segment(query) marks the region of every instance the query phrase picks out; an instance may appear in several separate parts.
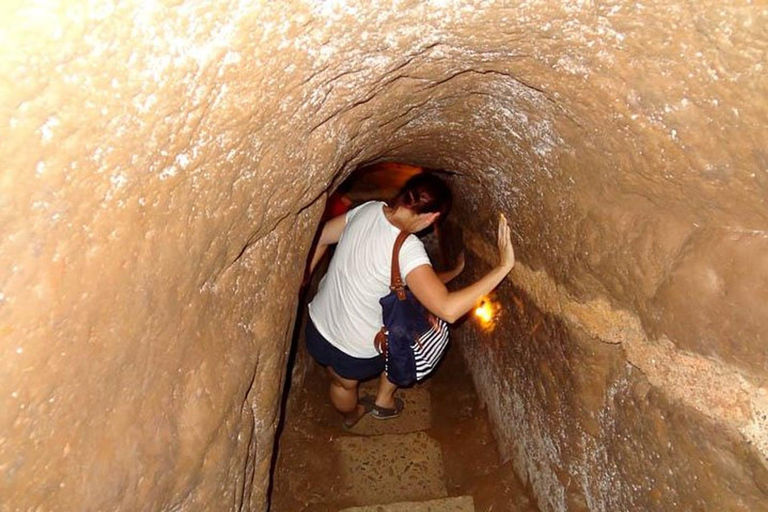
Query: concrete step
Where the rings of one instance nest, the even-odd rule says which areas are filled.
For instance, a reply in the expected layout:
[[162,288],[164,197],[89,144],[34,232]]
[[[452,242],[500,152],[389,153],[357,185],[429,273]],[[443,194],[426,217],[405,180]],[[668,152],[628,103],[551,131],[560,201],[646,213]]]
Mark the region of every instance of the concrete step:
[[[431,415],[430,396],[427,389],[420,387],[411,388],[398,390],[396,396],[404,401],[405,406],[402,414],[396,418],[385,420],[378,420],[369,415],[361,419],[349,432],[361,435],[393,434],[415,432],[431,428]],[[361,385],[360,394],[376,395],[376,382],[372,381]]]
[[342,471],[342,479],[339,494],[360,505],[381,504],[409,501],[419,501],[447,497],[447,490],[445,484],[441,449],[438,443],[424,432],[416,432],[404,434],[391,434],[376,436],[345,436],[334,439],[335,449],[339,455]]
[[463,496],[416,502],[401,502],[382,505],[373,505],[358,507],[347,508],[338,512],[475,512],[473,500],[472,496]]

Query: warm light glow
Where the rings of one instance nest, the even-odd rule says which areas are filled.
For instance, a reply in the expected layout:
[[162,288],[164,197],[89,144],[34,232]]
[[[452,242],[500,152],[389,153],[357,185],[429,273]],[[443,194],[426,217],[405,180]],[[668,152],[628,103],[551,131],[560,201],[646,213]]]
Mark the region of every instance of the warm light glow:
[[490,297],[486,296],[481,301],[474,311],[474,315],[478,320],[479,325],[484,331],[489,332],[494,330],[500,308],[500,304],[493,301]]
[[474,310],[474,315],[481,329],[487,333],[491,332],[495,329],[499,316],[501,308],[500,304],[492,300],[490,296],[484,296],[481,300],[478,306]]
[[475,316],[479,318],[484,324],[490,323],[493,318],[493,309],[492,305],[490,301],[486,299],[482,301],[480,305],[475,309]]

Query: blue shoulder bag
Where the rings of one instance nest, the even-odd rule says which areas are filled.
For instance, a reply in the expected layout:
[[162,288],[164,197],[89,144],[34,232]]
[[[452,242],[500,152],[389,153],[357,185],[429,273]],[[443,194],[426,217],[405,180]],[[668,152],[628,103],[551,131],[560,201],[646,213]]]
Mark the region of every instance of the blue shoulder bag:
[[398,236],[393,247],[391,271],[390,293],[379,300],[383,310],[383,326],[374,341],[377,350],[385,356],[385,370],[390,381],[399,387],[407,387],[427,376],[436,366],[443,354],[449,340],[449,332],[446,322],[430,313],[405,286],[400,275],[399,262],[399,250],[410,233],[403,231]]

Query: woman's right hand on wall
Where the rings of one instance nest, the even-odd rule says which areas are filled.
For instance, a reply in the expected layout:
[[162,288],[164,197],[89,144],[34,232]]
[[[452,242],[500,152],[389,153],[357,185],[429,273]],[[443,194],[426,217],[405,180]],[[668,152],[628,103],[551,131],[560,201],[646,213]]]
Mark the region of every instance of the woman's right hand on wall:
[[511,232],[506,218],[504,214],[500,214],[497,241],[500,261],[498,266],[505,268],[507,272],[511,271],[515,264],[515,259],[514,250],[511,239]]

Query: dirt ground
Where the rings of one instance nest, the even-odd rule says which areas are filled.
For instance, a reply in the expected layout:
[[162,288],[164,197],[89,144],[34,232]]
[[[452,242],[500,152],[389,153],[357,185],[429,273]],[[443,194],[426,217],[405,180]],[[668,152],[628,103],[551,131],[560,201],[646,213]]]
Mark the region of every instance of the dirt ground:
[[[538,510],[532,498],[509,466],[500,461],[488,418],[475,393],[471,378],[457,349],[449,349],[442,364],[431,378],[421,385],[429,388],[432,401],[433,426],[427,433],[438,440],[442,447],[447,490],[451,496],[473,495],[477,512],[533,512]],[[271,498],[270,512],[333,512],[356,503],[339,501],[336,490],[340,484],[340,473],[331,442],[336,437],[347,435],[341,428],[341,417],[334,411],[327,397],[327,379],[316,365],[308,372],[301,389],[292,389],[278,443]]]

